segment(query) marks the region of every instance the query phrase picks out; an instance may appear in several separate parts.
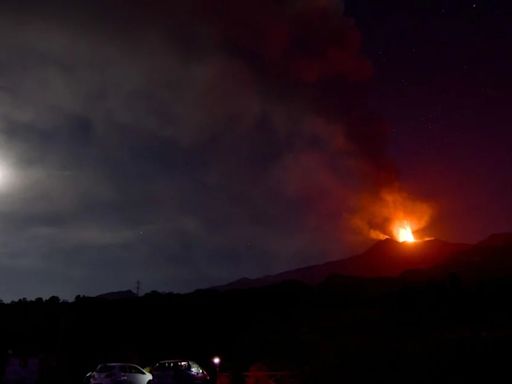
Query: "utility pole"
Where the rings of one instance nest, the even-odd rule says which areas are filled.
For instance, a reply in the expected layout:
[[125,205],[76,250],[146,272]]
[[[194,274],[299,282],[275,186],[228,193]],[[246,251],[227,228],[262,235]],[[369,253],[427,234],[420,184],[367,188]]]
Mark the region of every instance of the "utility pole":
[[136,295],[139,296],[140,294],[140,289],[141,283],[138,279],[136,282]]

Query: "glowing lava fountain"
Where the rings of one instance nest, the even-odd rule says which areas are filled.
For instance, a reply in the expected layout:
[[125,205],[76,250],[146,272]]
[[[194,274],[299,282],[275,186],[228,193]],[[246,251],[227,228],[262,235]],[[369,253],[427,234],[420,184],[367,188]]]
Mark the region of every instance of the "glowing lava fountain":
[[410,225],[407,221],[402,223],[398,224],[394,231],[395,237],[399,242],[414,242],[416,241]]

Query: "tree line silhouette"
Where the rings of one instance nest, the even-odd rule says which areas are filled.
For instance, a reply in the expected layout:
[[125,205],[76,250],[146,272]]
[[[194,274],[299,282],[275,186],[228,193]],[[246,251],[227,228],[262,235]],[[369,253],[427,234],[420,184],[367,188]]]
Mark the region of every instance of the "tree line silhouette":
[[334,276],[315,286],[292,281],[261,288],[225,291],[206,290],[185,294],[151,292],[139,297],[112,300],[101,298],[78,296],[70,303],[55,297],[31,300],[23,299],[0,305],[0,315],[3,333],[0,343],[0,363],[4,368],[12,356],[36,356],[40,362],[40,383],[82,383],[86,373],[102,362],[131,362],[147,367],[161,359],[188,358],[195,360],[214,375],[211,356],[222,355],[221,372],[229,372],[235,384],[244,382],[244,374],[255,364],[264,364],[269,370],[294,372],[302,383],[339,382],[357,383],[392,379],[396,382],[429,382],[480,378],[487,381],[506,372],[509,346],[512,339],[512,308],[510,304],[512,277],[467,280],[453,272],[448,273],[422,279],[388,278],[362,279]]

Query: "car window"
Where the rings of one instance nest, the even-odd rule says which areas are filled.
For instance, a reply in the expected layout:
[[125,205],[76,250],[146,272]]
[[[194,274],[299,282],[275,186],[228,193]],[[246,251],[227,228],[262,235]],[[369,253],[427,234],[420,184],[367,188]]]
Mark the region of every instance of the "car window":
[[144,375],[145,373],[143,370],[135,366],[131,365],[122,365],[120,368],[121,372],[123,373],[136,374],[140,374]]
[[110,365],[102,364],[104,365],[99,365],[96,370],[96,372],[101,373],[106,373],[111,372],[115,370],[115,366],[114,365]]
[[168,370],[172,368],[172,363],[170,362],[160,362],[156,364],[153,369],[155,371],[163,371]]

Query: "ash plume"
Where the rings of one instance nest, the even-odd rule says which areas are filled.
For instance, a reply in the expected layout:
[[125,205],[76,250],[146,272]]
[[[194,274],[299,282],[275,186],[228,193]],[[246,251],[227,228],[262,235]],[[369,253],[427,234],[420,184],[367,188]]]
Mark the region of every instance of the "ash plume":
[[[242,275],[259,275],[345,253],[358,227],[386,233],[386,219],[370,217],[368,206],[386,204],[382,191],[398,183],[395,168],[387,153],[387,124],[367,106],[367,92],[373,68],[361,50],[362,38],[353,20],[344,16],[342,3],[332,0],[295,0],[85,1],[6,1],[0,4],[0,43],[3,53],[0,63],[0,151],[13,165],[18,181],[13,191],[2,194],[0,209],[10,225],[3,224],[4,271],[37,265],[25,273],[61,277],[62,286],[87,293],[89,277],[93,273],[103,291],[138,280],[141,269],[153,276],[148,289],[191,289],[199,284],[211,285]],[[110,269],[117,266],[121,257],[126,271],[115,287],[110,287]]]

